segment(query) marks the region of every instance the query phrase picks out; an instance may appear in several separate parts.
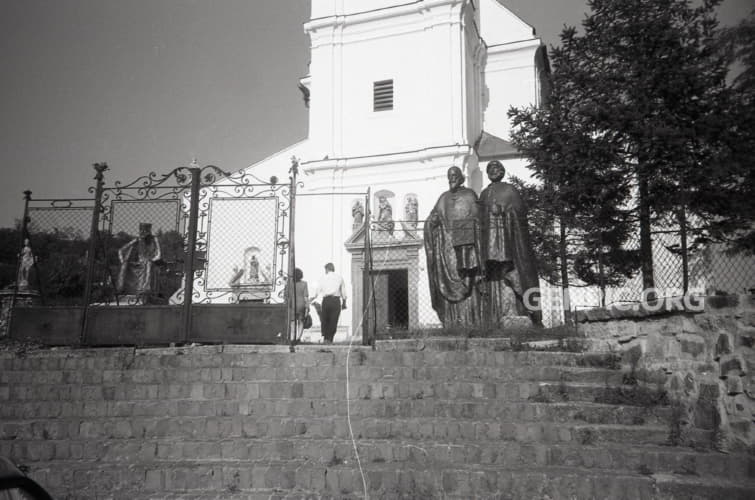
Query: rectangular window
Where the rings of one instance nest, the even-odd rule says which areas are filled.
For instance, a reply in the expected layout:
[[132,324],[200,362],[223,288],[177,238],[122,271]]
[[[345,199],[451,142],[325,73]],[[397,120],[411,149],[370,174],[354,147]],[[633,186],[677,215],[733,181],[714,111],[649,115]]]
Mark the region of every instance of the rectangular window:
[[378,111],[393,110],[393,79],[387,80],[377,81],[373,83],[373,107],[374,111]]

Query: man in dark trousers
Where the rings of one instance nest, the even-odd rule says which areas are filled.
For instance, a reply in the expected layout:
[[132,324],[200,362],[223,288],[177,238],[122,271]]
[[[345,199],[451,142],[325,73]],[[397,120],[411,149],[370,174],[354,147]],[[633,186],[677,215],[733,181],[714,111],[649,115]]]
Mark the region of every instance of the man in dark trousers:
[[325,275],[320,278],[313,302],[321,300],[321,308],[316,308],[320,314],[322,336],[325,343],[332,343],[336,331],[341,310],[346,308],[346,299],[347,301],[346,289],[343,278],[339,274],[335,273],[335,266],[331,263],[325,264]]

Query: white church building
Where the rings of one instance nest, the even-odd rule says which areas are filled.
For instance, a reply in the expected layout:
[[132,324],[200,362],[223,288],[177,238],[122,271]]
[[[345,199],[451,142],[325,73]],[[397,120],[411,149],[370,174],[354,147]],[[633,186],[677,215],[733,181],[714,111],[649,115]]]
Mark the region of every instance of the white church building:
[[[510,128],[507,112],[511,106],[537,105],[547,91],[544,77],[549,71],[545,47],[532,28],[497,0],[311,0],[311,19],[303,26],[311,41],[309,73],[299,83],[309,108],[309,137],[245,169],[259,179],[287,179],[292,156],[300,160],[300,195],[296,201],[296,266],[303,270],[312,296],[325,262],[332,262],[344,277],[349,291],[349,309],[341,315],[339,334],[361,335],[362,288],[360,235],[353,232],[352,207],[356,200],[365,201],[363,194],[370,189],[370,211],[378,213],[378,196],[384,196],[392,206],[394,219],[403,220],[406,200],[416,199],[420,222],[428,215],[439,195],[448,188],[446,174],[448,167],[459,166],[467,177],[467,185],[479,193],[487,183],[484,164],[493,159],[501,160],[509,175],[529,178],[524,161],[508,141]],[[376,301],[385,309],[391,289],[403,290],[409,328],[440,323],[430,307],[422,239],[397,223],[392,237],[373,241],[373,267],[383,272],[383,282],[376,283]]]

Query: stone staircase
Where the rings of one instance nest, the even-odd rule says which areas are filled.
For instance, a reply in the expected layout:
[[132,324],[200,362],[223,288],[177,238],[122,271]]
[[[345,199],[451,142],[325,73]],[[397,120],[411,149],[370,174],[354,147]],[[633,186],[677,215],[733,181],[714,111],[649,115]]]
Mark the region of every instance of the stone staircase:
[[299,346],[295,354],[280,346],[203,346],[151,349],[18,350],[0,351],[0,455],[7,455],[59,499],[203,499],[351,498],[462,499],[478,498],[621,499],[739,499],[755,498],[755,461],[752,455],[705,450],[712,437],[701,432],[692,436],[695,448],[666,445],[675,413],[661,393],[623,385],[624,377],[613,354],[512,350],[503,339],[380,342],[376,349],[342,346]]

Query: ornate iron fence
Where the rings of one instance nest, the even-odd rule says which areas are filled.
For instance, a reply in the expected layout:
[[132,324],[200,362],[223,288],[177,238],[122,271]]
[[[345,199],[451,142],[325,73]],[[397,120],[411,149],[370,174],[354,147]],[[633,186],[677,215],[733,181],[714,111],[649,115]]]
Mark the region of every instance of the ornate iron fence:
[[[92,340],[84,334],[96,313],[98,322],[117,308],[142,307],[141,313],[134,313],[129,324],[144,325],[148,307],[172,307],[170,316],[181,319],[168,337],[182,342],[196,337],[198,325],[218,325],[201,316],[204,306],[280,305],[288,316],[296,301],[285,292],[295,265],[294,226],[298,163],[294,159],[288,183],[266,182],[245,171],[230,173],[211,165],[179,167],[164,175],[152,173],[128,183],[105,184],[106,164],[97,164],[92,199],[33,199],[30,192],[25,193],[24,218],[15,235],[20,252],[6,258],[7,277],[3,293],[3,313],[0,317],[0,334],[12,326],[11,310],[33,306],[68,306],[71,325],[58,339]],[[372,196],[354,200],[352,235],[344,240],[347,252],[351,254],[351,333],[368,345],[378,338],[402,337],[415,332],[433,333],[443,327],[430,298],[423,222],[416,219],[416,200],[405,201],[405,220],[394,220],[379,192]],[[673,297],[682,294],[740,293],[755,288],[755,261],[748,255],[728,253],[724,245],[707,242],[684,246],[683,233],[674,227],[653,232],[654,273],[658,297]],[[542,319],[544,326],[559,326],[567,319],[566,310],[642,301],[643,291],[639,269],[608,285],[597,259],[592,284],[579,280],[571,267],[569,288],[540,279]],[[364,196],[366,193],[307,193],[300,196]],[[219,326],[238,333],[244,328],[234,319]],[[55,319],[37,311],[49,335]],[[628,251],[637,248],[639,244],[636,237],[625,246]],[[373,217],[369,211],[372,203],[378,213]],[[697,229],[688,229],[688,236],[698,233]],[[286,318],[285,332],[292,323]],[[130,342],[119,338],[111,342]]]
[[86,284],[87,253],[90,243],[90,233],[89,229],[94,205],[92,199],[32,199],[31,192],[26,191],[25,212],[21,229],[23,244],[17,270],[17,287],[19,291],[37,296],[40,303],[51,306],[74,305],[84,305]]
[[[33,200],[27,192],[21,236],[24,243],[17,263],[18,277],[8,300],[4,299],[3,327],[9,332],[19,296],[30,298],[22,303],[27,306],[69,305],[79,307],[69,322],[80,323],[78,341],[89,344],[103,340],[92,332],[94,322],[101,327],[117,320],[117,313],[131,314],[129,324],[144,335],[131,341],[126,337],[105,339],[109,343],[133,343],[158,339],[142,338],[151,335],[160,336],[159,327],[147,325],[137,314],[129,313],[129,306],[173,308],[164,314],[170,326],[164,340],[188,341],[198,335],[192,328],[193,319],[198,318],[202,324],[216,325],[217,320],[208,316],[207,310],[192,310],[192,306],[215,304],[245,304],[250,305],[281,304],[266,320],[280,323],[280,310],[286,311],[284,288],[289,272],[289,242],[291,238],[292,199],[296,183],[296,164],[292,169],[290,183],[264,182],[243,171],[230,173],[211,165],[200,168],[195,163],[188,167],[179,167],[164,175],[151,173],[128,183],[115,182],[112,186],[105,186],[106,164],[96,164],[96,185],[90,189],[93,199],[55,199]],[[74,326],[68,325],[62,343],[72,342]],[[32,317],[24,312],[27,329],[39,330]],[[275,336],[277,341],[285,340],[280,331]],[[174,323],[180,315],[180,328]]]
[[219,177],[201,188],[199,196],[197,240],[197,250],[206,264],[195,272],[193,303],[281,302],[285,301],[284,288],[288,275],[288,259],[291,198],[291,184],[264,183],[244,171]]

